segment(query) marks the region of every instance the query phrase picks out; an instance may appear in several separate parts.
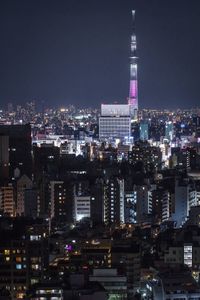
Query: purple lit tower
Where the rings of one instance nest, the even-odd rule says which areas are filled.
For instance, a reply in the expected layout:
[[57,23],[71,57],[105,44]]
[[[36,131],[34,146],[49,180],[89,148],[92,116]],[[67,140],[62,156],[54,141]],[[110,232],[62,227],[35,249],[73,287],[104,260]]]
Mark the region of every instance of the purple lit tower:
[[135,118],[136,116],[137,118],[138,102],[138,90],[137,71],[137,58],[138,60],[136,53],[136,43],[135,24],[135,10],[132,10],[133,26],[133,33],[131,36],[131,48],[130,67],[130,87],[129,94],[128,103],[131,107],[131,111]]

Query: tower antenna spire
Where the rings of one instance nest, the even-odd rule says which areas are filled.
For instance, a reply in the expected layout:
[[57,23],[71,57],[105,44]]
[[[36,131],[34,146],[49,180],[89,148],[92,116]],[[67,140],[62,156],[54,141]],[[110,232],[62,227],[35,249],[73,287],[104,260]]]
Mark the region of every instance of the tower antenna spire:
[[129,94],[128,103],[131,107],[132,114],[133,114],[135,118],[137,116],[138,104],[138,89],[137,70],[137,62],[138,58],[136,52],[137,48],[137,44],[135,30],[135,10],[132,10],[133,30],[131,37],[131,48],[130,67],[130,85]]

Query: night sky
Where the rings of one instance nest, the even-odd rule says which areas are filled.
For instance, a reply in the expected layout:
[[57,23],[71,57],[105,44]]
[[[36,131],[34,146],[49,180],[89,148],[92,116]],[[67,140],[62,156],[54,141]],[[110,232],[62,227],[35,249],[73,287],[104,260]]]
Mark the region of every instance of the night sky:
[[130,38],[132,26],[131,9],[136,9],[136,28],[139,62],[138,69],[139,91],[139,108],[186,108],[200,106],[200,0],[66,0],[0,0],[0,102],[2,106],[9,102],[20,104],[33,99],[39,103],[44,100],[46,106],[53,106],[73,104],[79,107],[99,107],[101,103],[126,103],[129,90],[129,72]]

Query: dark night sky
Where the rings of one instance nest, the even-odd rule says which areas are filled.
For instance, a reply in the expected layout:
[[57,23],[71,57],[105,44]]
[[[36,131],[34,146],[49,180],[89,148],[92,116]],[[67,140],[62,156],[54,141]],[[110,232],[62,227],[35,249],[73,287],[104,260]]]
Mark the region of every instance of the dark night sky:
[[32,99],[44,100],[47,105],[61,105],[74,104],[80,107],[94,106],[99,107],[100,103],[125,102],[128,95],[129,85],[129,66],[131,23],[131,9],[136,9],[136,29],[138,45],[139,67],[139,107],[144,108],[170,108],[200,106],[200,78],[199,74],[200,64],[200,0],[53,0],[0,0],[0,101],[2,105],[8,102],[20,104]]

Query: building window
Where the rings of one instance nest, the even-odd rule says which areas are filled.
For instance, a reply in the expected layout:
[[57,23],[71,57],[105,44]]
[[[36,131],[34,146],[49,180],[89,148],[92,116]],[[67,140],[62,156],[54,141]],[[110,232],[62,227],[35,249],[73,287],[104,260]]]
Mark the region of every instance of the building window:
[[22,269],[22,265],[20,264],[16,264],[16,268],[17,270],[21,270]]

